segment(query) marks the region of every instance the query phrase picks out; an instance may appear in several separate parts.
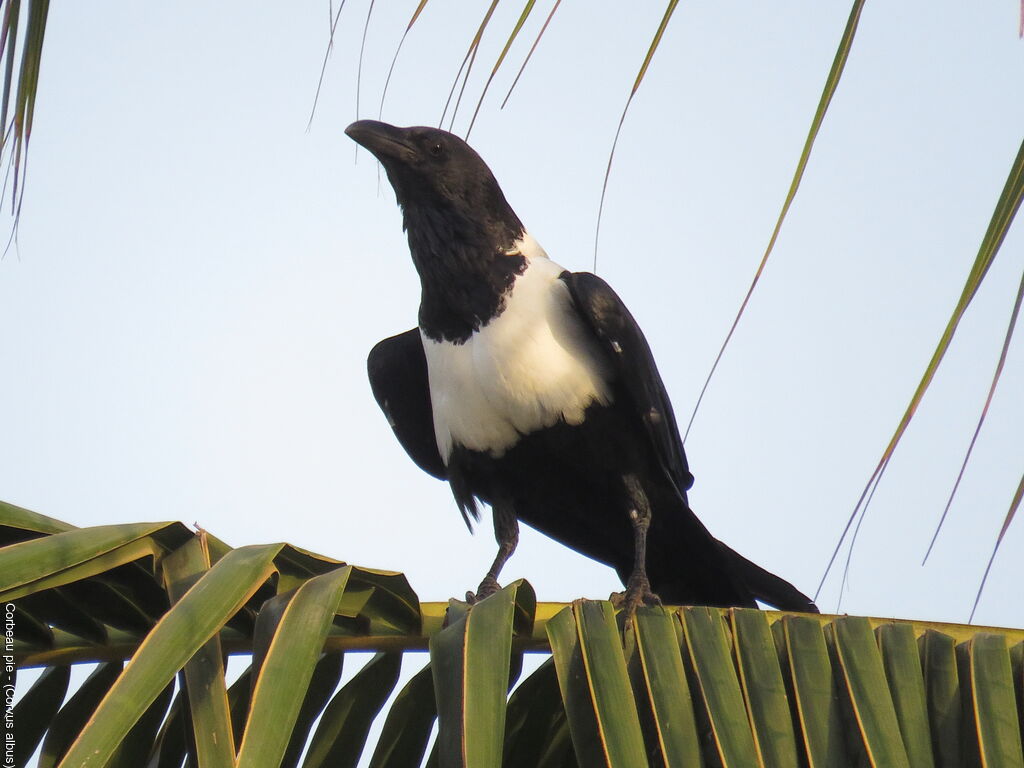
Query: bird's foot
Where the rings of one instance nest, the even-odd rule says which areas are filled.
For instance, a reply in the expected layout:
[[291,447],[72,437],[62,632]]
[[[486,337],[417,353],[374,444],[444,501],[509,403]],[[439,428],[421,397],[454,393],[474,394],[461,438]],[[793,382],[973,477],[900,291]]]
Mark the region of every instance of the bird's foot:
[[632,617],[640,606],[662,606],[661,599],[651,589],[650,583],[645,574],[633,574],[630,578],[626,589],[622,592],[613,593],[609,598],[614,608],[625,612],[628,617]]
[[466,594],[466,602],[471,605],[475,604],[500,591],[502,587],[495,578],[490,576],[486,576],[479,585],[476,593],[468,591]]

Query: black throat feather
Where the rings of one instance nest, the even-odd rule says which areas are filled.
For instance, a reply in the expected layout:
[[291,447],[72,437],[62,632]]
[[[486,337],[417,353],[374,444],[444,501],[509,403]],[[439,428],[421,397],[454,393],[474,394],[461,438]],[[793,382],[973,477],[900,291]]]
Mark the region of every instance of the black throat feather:
[[526,257],[514,250],[514,243],[524,235],[524,228],[510,208],[501,218],[469,218],[454,207],[405,205],[403,211],[412,258],[421,280],[421,302],[419,312],[419,326],[429,339],[461,344],[503,311],[505,298],[517,277],[526,269]]

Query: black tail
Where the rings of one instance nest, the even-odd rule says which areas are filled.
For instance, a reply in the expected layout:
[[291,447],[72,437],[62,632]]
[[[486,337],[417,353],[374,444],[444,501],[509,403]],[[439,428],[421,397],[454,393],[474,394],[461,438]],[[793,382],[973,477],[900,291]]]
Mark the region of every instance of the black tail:
[[[819,612],[813,601],[788,582],[747,559],[714,537],[673,490],[658,499],[647,538],[647,572],[653,590],[666,604],[705,605],[721,607],[758,607],[757,602],[765,603],[779,610],[814,613]],[[624,582],[629,574],[631,563],[616,563],[616,569]]]
[[813,601],[788,582],[754,563],[725,545],[720,545],[730,553],[742,580],[756,599],[779,610],[809,613],[818,613],[819,611]]

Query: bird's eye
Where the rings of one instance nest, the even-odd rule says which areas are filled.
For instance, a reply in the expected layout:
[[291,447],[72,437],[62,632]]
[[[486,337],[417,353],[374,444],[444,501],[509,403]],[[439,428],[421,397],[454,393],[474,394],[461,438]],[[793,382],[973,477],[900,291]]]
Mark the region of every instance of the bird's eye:
[[439,142],[433,142],[428,148],[428,150],[431,155],[436,157],[441,155],[443,153],[444,149],[443,145]]

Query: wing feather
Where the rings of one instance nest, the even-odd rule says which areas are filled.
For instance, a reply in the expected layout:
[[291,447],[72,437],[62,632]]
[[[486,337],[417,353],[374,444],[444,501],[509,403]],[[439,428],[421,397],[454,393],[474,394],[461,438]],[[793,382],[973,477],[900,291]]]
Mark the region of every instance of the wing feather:
[[693,481],[672,407],[649,346],[640,328],[618,295],[599,276],[583,272],[574,273],[564,272],[560,277],[568,286],[577,309],[606,350],[616,373],[630,397],[632,405],[645,428],[665,473],[684,501]]
[[448,473],[437,447],[430,397],[426,362],[419,330],[416,328],[383,340],[374,346],[368,356],[367,365],[370,384],[375,398],[400,443],[410,457],[422,470],[441,480],[448,480]]

